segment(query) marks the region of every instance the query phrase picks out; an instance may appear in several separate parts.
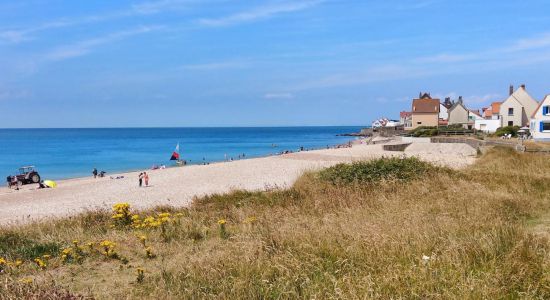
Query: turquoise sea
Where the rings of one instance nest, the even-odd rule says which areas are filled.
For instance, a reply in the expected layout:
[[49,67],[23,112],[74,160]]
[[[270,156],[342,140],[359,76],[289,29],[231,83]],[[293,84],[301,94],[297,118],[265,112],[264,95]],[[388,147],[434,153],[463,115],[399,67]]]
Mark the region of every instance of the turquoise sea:
[[34,165],[40,173],[43,179],[60,179],[89,176],[93,168],[106,171],[107,175],[119,172],[146,169],[154,165],[163,165],[170,166],[174,164],[169,159],[177,143],[180,143],[180,156],[191,164],[198,164],[223,161],[226,157],[236,159],[243,154],[248,158],[271,155],[286,150],[298,151],[302,146],[306,149],[317,149],[347,142],[354,138],[337,136],[337,134],[358,132],[361,127],[345,126],[341,127],[290,127],[204,128],[118,128],[86,129],[0,129],[0,174],[3,178],[16,172],[19,166]]

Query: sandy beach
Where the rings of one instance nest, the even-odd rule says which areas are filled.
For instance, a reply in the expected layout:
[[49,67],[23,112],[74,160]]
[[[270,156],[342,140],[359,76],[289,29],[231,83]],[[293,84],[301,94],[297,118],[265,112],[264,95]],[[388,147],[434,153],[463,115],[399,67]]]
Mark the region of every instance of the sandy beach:
[[[5,187],[0,188],[0,224],[4,225],[54,217],[61,217],[99,208],[108,209],[114,204],[120,202],[128,202],[134,207],[142,209],[158,205],[184,206],[189,204],[194,197],[216,193],[223,193],[238,189],[253,190],[261,190],[271,188],[283,188],[292,185],[303,172],[327,167],[338,163],[369,159],[385,156],[416,156],[424,160],[455,168],[461,168],[474,163],[476,152],[472,147],[464,144],[429,144],[413,143],[403,152],[394,152],[384,151],[381,145],[355,145],[350,148],[330,149],[302,152],[270,157],[249,159],[206,165],[196,165],[148,171],[150,175],[150,187],[138,187],[138,172],[111,174],[104,178],[82,178],[58,181],[58,187],[54,189],[36,189],[36,185],[25,186],[19,191],[9,189]],[[109,176],[124,176],[124,179],[110,179]]]

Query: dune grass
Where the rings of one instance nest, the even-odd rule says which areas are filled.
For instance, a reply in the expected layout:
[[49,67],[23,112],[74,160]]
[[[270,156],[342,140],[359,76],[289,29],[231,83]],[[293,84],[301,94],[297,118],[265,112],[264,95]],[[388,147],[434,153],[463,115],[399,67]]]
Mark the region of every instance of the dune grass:
[[[81,297],[120,299],[149,298],[153,299],[208,298],[315,298],[319,299],[390,298],[550,298],[549,242],[544,220],[550,213],[550,167],[548,156],[521,154],[505,149],[493,149],[481,157],[476,165],[457,171],[435,167],[413,159],[402,161],[388,159],[331,168],[321,172],[304,174],[291,189],[260,192],[239,191],[196,199],[191,207],[183,209],[160,207],[144,212],[129,212],[141,215],[138,224],[122,215],[112,219],[110,211],[91,212],[70,218],[0,229],[0,256],[8,261],[0,278],[0,299],[28,297],[58,299],[75,299]],[[154,226],[143,226],[146,216],[153,216]],[[40,268],[32,256],[41,257],[46,265]],[[63,257],[63,249],[74,249],[70,257]],[[114,247],[99,245],[103,241],[114,242]],[[14,266],[18,259],[23,264]]]

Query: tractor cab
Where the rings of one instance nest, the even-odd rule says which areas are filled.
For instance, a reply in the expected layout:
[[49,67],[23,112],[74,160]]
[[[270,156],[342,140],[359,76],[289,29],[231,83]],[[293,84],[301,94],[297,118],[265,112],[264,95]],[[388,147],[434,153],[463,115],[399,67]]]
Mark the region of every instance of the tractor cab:
[[29,174],[33,172],[37,172],[35,170],[35,166],[23,166],[18,169],[19,172],[18,175],[25,175]]

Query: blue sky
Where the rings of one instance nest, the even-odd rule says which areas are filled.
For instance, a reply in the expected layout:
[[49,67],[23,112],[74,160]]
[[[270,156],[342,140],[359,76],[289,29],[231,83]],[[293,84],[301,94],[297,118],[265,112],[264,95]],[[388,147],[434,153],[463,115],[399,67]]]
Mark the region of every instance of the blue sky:
[[439,97],[463,95],[467,105],[477,109],[488,102],[505,99],[509,84],[519,85],[525,83],[529,92],[539,101],[550,89],[550,5],[544,0],[515,1],[511,0],[462,1],[440,0],[377,1],[313,0],[296,1],[180,0],[121,1],[0,0],[0,127],[244,126],[315,125],[364,125],[381,116],[397,118],[400,110],[409,109],[411,99],[423,90]]

